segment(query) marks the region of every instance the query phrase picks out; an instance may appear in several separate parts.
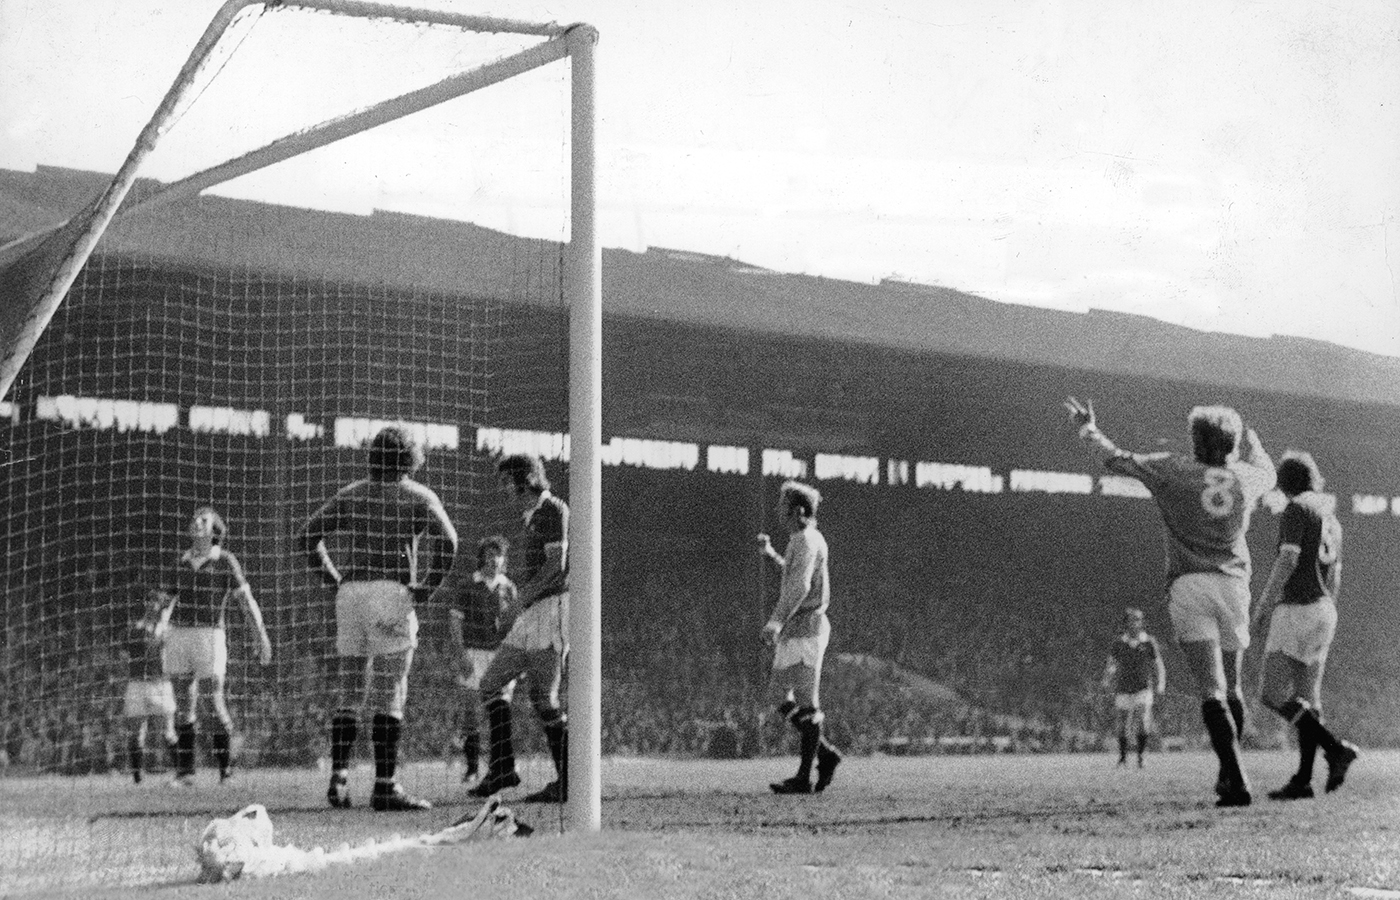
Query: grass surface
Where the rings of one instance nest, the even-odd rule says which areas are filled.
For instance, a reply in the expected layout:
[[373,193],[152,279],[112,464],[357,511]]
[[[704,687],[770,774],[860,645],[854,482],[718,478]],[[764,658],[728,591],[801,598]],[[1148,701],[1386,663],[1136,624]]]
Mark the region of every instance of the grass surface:
[[[0,780],[0,800],[6,812],[0,844],[0,894],[13,895],[111,896],[297,898],[603,898],[1024,897],[1335,897],[1400,895],[1400,752],[1367,752],[1341,791],[1309,802],[1260,802],[1248,809],[1216,810],[1212,804],[1213,759],[1193,753],[1155,755],[1143,771],[1116,768],[1105,755],[848,759],[825,796],[780,798],[767,793],[766,782],[789,774],[790,759],[731,762],[613,759],[604,761],[604,830],[597,834],[560,834],[557,809],[512,804],[518,818],[542,830],[536,837],[399,853],[379,860],[333,867],[325,872],[205,886],[190,884],[196,872],[191,845],[208,820],[254,800],[269,806],[279,842],[310,848],[436,830],[471,808],[449,771],[427,766],[413,774],[420,784],[439,784],[439,807],[427,813],[391,814],[323,809],[322,777],[314,772],[247,772],[235,786],[181,792],[111,778]],[[1283,782],[1294,762],[1288,753],[1257,753],[1246,759],[1258,793]]]

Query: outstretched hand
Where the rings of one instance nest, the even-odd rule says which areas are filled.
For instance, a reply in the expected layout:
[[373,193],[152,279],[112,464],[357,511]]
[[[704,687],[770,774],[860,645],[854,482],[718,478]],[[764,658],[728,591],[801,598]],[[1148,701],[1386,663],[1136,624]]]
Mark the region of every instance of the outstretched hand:
[[1063,404],[1070,414],[1070,418],[1075,427],[1081,429],[1087,426],[1096,426],[1095,415],[1091,400],[1086,403],[1082,402],[1071,396],[1065,400]]

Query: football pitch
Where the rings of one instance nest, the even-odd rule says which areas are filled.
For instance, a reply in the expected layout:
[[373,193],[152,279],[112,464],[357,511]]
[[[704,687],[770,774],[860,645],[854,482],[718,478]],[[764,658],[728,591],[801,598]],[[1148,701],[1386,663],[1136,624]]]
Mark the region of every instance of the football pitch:
[[9,896],[329,898],[647,898],[1084,897],[1400,897],[1400,751],[1368,751],[1337,794],[1322,795],[1320,759],[1317,800],[1272,803],[1261,796],[1289,775],[1294,757],[1286,752],[1249,753],[1246,760],[1259,800],[1249,809],[1216,810],[1209,801],[1214,759],[1198,752],[1150,754],[1146,769],[1118,768],[1107,754],[848,758],[826,795],[773,797],[765,785],[791,773],[788,758],[728,762],[622,758],[604,759],[603,832],[561,835],[556,808],[507,803],[521,820],[539,830],[533,837],[402,852],[373,861],[334,866],[322,872],[198,886],[192,844],[208,821],[254,801],[269,807],[278,842],[308,849],[435,831],[473,807],[442,766],[424,766],[415,779],[444,786],[435,810],[403,815],[321,809],[322,777],[313,770],[241,772],[239,786],[178,792],[152,784],[138,788],[115,775],[80,779],[0,779],[0,895]]

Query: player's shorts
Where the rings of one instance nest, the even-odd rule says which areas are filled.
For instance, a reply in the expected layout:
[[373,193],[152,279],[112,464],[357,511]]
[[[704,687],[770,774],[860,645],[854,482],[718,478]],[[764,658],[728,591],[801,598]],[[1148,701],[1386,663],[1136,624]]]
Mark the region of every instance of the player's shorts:
[[469,677],[457,676],[457,684],[464,688],[479,691],[482,677],[488,669],[496,655],[496,651],[477,648],[466,648],[465,652],[473,670]]
[[339,586],[336,596],[336,649],[340,656],[373,656],[401,652],[417,647],[418,622],[410,590],[395,580],[345,581]]
[[562,654],[566,652],[568,647],[566,629],[569,612],[569,595],[567,591],[538,600],[518,616],[503,641],[503,645],[529,651],[553,649]]
[[1279,652],[1306,665],[1325,663],[1336,628],[1337,615],[1334,603],[1329,599],[1322,599],[1309,604],[1277,604],[1272,614],[1265,649],[1266,654]]
[[1170,585],[1168,609],[1177,642],[1216,641],[1224,652],[1246,649],[1250,645],[1249,624],[1250,597],[1247,581],[1215,573],[1192,573],[1177,577]]
[[224,678],[227,670],[227,643],[224,628],[214,627],[171,626],[162,650],[163,669],[167,675],[192,676],[196,678]]
[[772,667],[775,671],[803,665],[820,672],[830,636],[830,621],[823,616],[817,635],[780,639],[776,645]]
[[176,707],[172,684],[168,679],[149,681],[131,681],[126,684],[123,712],[126,717],[133,718],[152,716],[174,716]]
[[1119,711],[1128,712],[1141,710],[1146,713],[1150,713],[1154,700],[1154,691],[1149,688],[1140,691],[1127,693],[1116,693],[1114,697],[1114,708]]

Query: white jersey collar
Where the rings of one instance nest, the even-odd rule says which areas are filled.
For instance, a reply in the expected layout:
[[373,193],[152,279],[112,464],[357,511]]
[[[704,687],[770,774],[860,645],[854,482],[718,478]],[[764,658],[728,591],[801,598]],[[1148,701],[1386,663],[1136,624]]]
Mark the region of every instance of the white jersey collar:
[[193,549],[187,549],[181,557],[182,561],[190,565],[192,568],[197,570],[210,561],[220,559],[223,555],[222,547],[218,544],[214,544],[207,555],[196,557],[193,553]]
[[523,514],[523,520],[527,525],[535,513],[539,511],[552,496],[550,491],[546,488],[539,496],[536,504],[529,510]]
[[507,580],[504,574],[498,574],[486,578],[479,570],[473,573],[473,579],[476,583],[481,584],[490,590],[494,590]]

